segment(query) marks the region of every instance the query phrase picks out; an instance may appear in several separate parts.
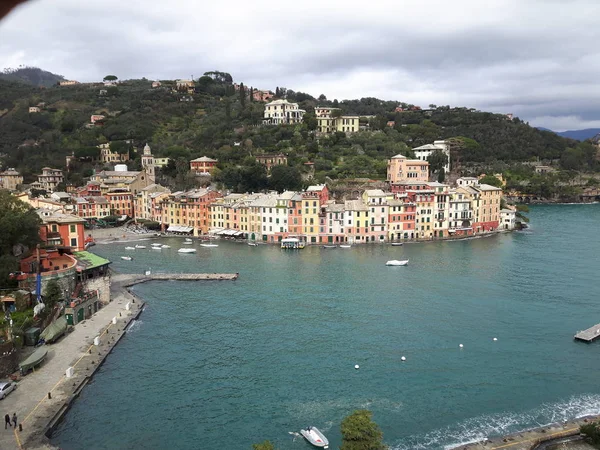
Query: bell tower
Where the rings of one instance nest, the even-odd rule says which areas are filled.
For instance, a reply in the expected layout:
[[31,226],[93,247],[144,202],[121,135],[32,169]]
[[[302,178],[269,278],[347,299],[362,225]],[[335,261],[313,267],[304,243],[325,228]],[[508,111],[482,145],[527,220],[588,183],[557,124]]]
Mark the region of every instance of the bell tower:
[[142,168],[146,171],[148,178],[151,183],[155,183],[155,169],[154,160],[149,144],[148,146],[147,142],[143,150],[142,161],[141,159],[142,164]]

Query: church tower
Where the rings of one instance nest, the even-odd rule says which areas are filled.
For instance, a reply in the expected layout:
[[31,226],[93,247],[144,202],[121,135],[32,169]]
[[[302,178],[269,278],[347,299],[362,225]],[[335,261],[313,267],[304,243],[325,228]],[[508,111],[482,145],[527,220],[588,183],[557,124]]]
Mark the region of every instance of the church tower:
[[149,144],[148,146],[147,142],[144,148],[141,163],[142,161],[142,167],[146,172],[150,183],[155,183],[155,169],[154,160]]

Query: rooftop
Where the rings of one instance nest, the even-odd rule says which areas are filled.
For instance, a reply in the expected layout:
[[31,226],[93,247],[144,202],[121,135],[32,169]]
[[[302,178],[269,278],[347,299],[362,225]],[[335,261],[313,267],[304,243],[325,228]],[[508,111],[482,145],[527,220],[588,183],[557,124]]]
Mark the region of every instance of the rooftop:
[[197,158],[190,161],[191,162],[218,162],[218,160],[214,159],[204,156]]
[[54,222],[59,223],[64,223],[85,222],[85,220],[76,216],[62,213],[54,211],[49,209],[44,208],[40,208],[36,210],[37,213],[44,223],[50,223]]
[[78,252],[74,252],[73,254],[78,261],[77,268],[78,271],[83,270],[87,270],[102,266],[107,265],[112,262],[90,252],[84,251],[80,251]]

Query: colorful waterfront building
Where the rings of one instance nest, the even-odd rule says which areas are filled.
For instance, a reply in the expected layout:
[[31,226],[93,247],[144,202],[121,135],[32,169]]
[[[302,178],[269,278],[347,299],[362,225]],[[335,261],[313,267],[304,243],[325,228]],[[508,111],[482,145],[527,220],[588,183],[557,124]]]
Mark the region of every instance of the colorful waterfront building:
[[433,234],[434,238],[443,238],[448,237],[449,221],[449,208],[450,202],[449,185],[437,182],[431,182],[427,184],[434,192],[434,221]]
[[473,221],[473,210],[471,204],[471,200],[469,195],[460,189],[454,189],[449,192],[449,205],[448,232],[450,236],[461,236],[473,234],[473,229],[472,225]]
[[139,191],[134,199],[135,218],[138,219],[155,221],[156,213],[155,211],[159,205],[159,199],[166,197],[170,194],[170,190],[167,188],[158,184],[152,184]]
[[379,189],[365,190],[362,197],[364,202],[369,207],[369,235],[371,242],[384,242],[388,237],[388,225],[389,211],[388,200],[393,199],[393,194],[385,192]]
[[81,251],[85,249],[84,225],[85,220],[77,216],[43,208],[35,210],[42,221],[40,228],[40,238],[47,247],[59,247],[66,248],[72,251]]
[[349,243],[365,243],[369,241],[369,207],[361,200],[349,200],[344,203],[345,217],[344,228],[345,228]]
[[400,194],[394,199],[388,201],[389,209],[388,230],[389,240],[400,240],[415,239],[416,217],[416,205],[409,200],[407,194]]

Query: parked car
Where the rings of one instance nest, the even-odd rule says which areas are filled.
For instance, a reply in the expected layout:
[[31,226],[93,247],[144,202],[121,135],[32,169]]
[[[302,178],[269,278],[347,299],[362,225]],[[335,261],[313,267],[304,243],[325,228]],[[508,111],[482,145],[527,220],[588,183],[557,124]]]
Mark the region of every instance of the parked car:
[[15,382],[9,381],[7,382],[0,382],[0,400],[4,399],[6,396],[17,388],[17,384]]

